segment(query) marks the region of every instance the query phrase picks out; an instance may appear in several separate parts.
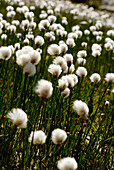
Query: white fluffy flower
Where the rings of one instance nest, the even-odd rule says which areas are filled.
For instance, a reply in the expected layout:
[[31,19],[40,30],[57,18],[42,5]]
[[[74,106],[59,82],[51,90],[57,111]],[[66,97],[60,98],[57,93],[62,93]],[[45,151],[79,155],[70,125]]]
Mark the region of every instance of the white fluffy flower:
[[71,75],[65,75],[67,76],[62,76],[62,78],[60,78],[64,81],[67,81],[68,82],[68,86],[69,88],[73,88],[75,84],[74,79]]
[[78,166],[78,165],[75,159],[70,157],[65,157],[67,158],[60,159],[57,164],[58,169],[61,170],[76,170]]
[[27,122],[27,116],[25,112],[21,109],[17,108],[16,110],[15,108],[11,110],[13,111],[11,112],[9,112],[7,116],[7,118],[9,118],[13,121],[16,126],[22,128],[26,128],[27,124],[26,126]]
[[85,65],[86,61],[86,59],[80,58],[78,58],[77,61],[78,64],[81,65]]
[[59,55],[60,53],[60,47],[56,44],[52,44],[48,47],[47,52],[51,55]]
[[106,101],[105,104],[107,106],[109,106],[109,101]]
[[100,45],[95,43],[92,45],[92,51],[97,50],[99,50],[101,52],[102,49]]
[[98,50],[93,50],[92,52],[92,56],[97,57],[101,55],[101,52]]
[[0,59],[6,60],[10,59],[11,55],[11,49],[10,48],[6,46],[2,46],[0,49]]
[[73,104],[73,109],[76,113],[77,111],[77,113],[81,118],[86,119],[87,119],[88,113],[89,113],[89,109],[86,103],[85,103],[80,100],[76,100]]
[[69,88],[65,88],[61,93],[61,95],[63,98],[67,98],[70,94],[70,89]]
[[28,53],[30,60],[31,63],[35,65],[37,65],[41,59],[41,56],[39,52],[35,50],[33,50]]
[[86,50],[82,50],[77,53],[77,57],[82,58],[87,56],[87,51]]
[[39,94],[38,95],[42,98],[49,98],[52,94],[53,90],[52,83],[46,80],[42,79],[39,81],[38,82],[37,86],[36,84],[35,92]]
[[104,46],[107,52],[108,51],[109,51],[113,49],[113,47],[111,43],[109,42],[107,42]]
[[66,40],[66,44],[70,46],[69,47],[73,48],[75,45],[74,39],[73,38],[69,38]]
[[72,63],[73,65],[73,58],[72,54],[66,54],[63,56],[69,68],[71,65]]
[[105,80],[109,83],[113,83],[114,81],[114,73],[107,73],[105,77]]
[[101,76],[97,73],[93,73],[90,78],[91,82],[95,82],[96,83],[100,81],[101,80]]
[[30,58],[28,54],[21,54],[23,55],[19,55],[17,58],[16,56],[16,62],[18,65],[25,66],[30,60]]
[[76,71],[76,74],[80,77],[86,77],[87,76],[87,72],[86,68],[82,67],[78,67]]
[[64,58],[60,56],[59,56],[57,57],[53,60],[53,63],[55,63],[53,64],[60,65],[64,73],[65,70],[67,70],[67,64]]
[[27,74],[28,76],[32,76],[36,73],[36,69],[34,65],[31,63],[29,62],[25,64],[23,68],[23,74]]
[[35,132],[32,131],[29,138],[28,139],[29,142],[32,142],[33,139],[33,144],[43,144],[47,141],[46,140],[47,137],[43,131],[39,130],[40,131],[33,131]]
[[67,80],[65,80],[59,79],[58,82],[58,87],[60,90],[61,91],[62,91],[66,88],[68,87],[68,83]]
[[68,50],[68,46],[64,43],[63,43],[61,44],[60,45],[60,50],[61,52],[59,53],[63,54]]
[[62,71],[61,67],[60,66],[60,65],[51,64],[50,66],[49,64],[48,72],[50,72],[53,76],[54,77],[59,77]]
[[52,140],[54,144],[59,144],[63,143],[66,139],[67,137],[67,133],[63,130],[58,128],[52,131]]
[[42,36],[39,36],[35,37],[35,42],[36,46],[42,46],[44,43],[44,38]]

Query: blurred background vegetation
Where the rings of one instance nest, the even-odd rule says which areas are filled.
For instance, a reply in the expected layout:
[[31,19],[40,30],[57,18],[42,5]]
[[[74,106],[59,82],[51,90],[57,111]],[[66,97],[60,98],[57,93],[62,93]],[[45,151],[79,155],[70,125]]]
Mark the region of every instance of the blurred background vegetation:
[[91,7],[91,6],[95,8],[99,8],[100,4],[101,6],[102,0],[71,0],[72,2],[81,3],[85,3],[89,6]]

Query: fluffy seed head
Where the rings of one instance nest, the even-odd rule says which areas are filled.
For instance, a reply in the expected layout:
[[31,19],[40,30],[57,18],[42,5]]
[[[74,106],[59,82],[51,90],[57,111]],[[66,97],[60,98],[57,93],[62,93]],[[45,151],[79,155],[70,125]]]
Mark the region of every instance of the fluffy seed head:
[[93,82],[97,83],[101,80],[101,76],[97,73],[93,73],[90,78],[91,82]]
[[49,71],[53,76],[54,77],[59,77],[62,71],[61,67],[60,66],[60,65],[51,64],[48,69],[48,73]]
[[46,140],[47,137],[43,131],[39,130],[40,131],[33,131],[35,132],[32,131],[29,138],[28,139],[29,142],[32,142],[33,139],[33,144],[43,144],[47,141]]
[[105,80],[109,83],[113,83],[114,81],[114,73],[107,73],[105,77]]
[[42,79],[39,81],[38,82],[38,83],[35,88],[35,92],[38,93],[38,94],[40,97],[45,99],[50,97],[52,94],[53,90],[52,83],[46,80]]
[[52,131],[52,140],[54,144],[60,144],[64,142],[66,140],[67,136],[66,132],[63,130],[58,128]]
[[23,74],[27,74],[28,76],[32,76],[36,73],[36,69],[34,65],[31,63],[29,62],[25,64],[23,68]]
[[6,46],[2,46],[0,49],[0,59],[6,60],[10,59],[11,55],[11,49],[10,48]]
[[51,55],[59,55],[60,53],[60,47],[56,44],[52,44],[48,47],[47,52]]
[[60,159],[57,164],[58,169],[61,170],[76,170],[78,166],[76,160],[75,159],[70,157],[65,157],[67,158]]
[[61,93],[61,95],[63,98],[67,98],[70,94],[70,89],[69,88],[65,88]]
[[89,109],[86,103],[85,103],[80,100],[76,100],[73,104],[73,109],[76,113],[77,112],[78,115],[83,119],[87,119],[88,113],[89,113]]
[[77,71],[76,69],[76,73],[79,77],[83,77],[82,78],[87,76],[87,72],[86,68],[82,67],[78,67]]
[[15,109],[12,109],[12,111],[8,113],[7,118],[9,118],[13,121],[16,126],[22,128],[26,128],[27,124],[26,126],[27,122],[27,116],[25,112],[21,109],[17,108],[18,109],[13,108]]

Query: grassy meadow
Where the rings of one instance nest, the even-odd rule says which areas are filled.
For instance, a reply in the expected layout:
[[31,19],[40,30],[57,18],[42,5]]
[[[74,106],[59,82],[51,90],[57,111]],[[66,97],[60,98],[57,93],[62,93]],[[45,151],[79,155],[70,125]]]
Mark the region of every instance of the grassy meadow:
[[113,141],[114,89],[114,25],[111,16],[102,11],[95,11],[91,6],[90,9],[87,5],[73,4],[68,1],[55,1],[49,0],[35,1],[34,5],[30,6],[26,6],[23,1],[17,0],[1,0],[0,3],[0,120],[1,124],[0,131],[0,146],[1,150],[0,157],[0,169],[6,170],[21,169],[26,170],[30,169],[47,170],[54,170],[58,169],[63,170],[105,170],[109,170],[113,169],[113,149],[112,145]]

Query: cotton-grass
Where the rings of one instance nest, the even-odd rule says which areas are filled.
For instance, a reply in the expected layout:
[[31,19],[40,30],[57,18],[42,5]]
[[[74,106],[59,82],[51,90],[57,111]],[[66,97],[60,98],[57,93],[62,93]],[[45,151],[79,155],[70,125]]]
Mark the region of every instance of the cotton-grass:
[[113,83],[114,81],[114,73],[107,73],[105,76],[105,78],[106,82],[111,83]]
[[53,90],[52,83],[46,80],[42,79],[40,80],[39,80],[35,88],[35,91],[39,96],[40,97],[43,99],[47,99],[47,98],[51,97]]
[[67,98],[70,94],[70,89],[69,88],[65,88],[61,93],[61,95],[63,98]]
[[78,67],[76,71],[76,74],[80,77],[82,78],[87,76],[87,71],[85,67]]
[[72,54],[66,54],[63,56],[66,62],[68,67],[72,66],[70,65],[73,64],[73,58]]
[[30,60],[31,63],[35,65],[36,65],[40,62],[41,58],[41,56],[39,52],[35,50],[33,50],[29,52],[28,55],[30,56],[28,56]]
[[57,163],[57,168],[60,170],[76,170],[78,166],[77,162],[76,161],[73,157],[65,157],[67,158],[60,159]]
[[0,59],[7,60],[11,59],[10,58],[12,53],[11,54],[11,49],[10,48],[6,46],[2,46],[0,49]]
[[36,36],[35,39],[35,43],[37,47],[40,46],[42,46],[44,43],[44,38],[41,36]]
[[10,120],[13,121],[14,125],[20,128],[26,128],[27,124],[27,114],[21,109],[19,108],[15,109],[16,108],[12,109],[13,110],[9,112],[7,116],[7,118],[8,118],[12,119]]
[[81,101],[82,100],[76,100],[75,102],[74,100],[73,106],[73,110],[83,119],[87,119],[88,113],[89,113],[89,109],[86,103]]
[[33,76],[36,72],[36,68],[35,67],[32,63],[29,62],[25,64],[23,68],[23,74],[25,74],[29,76]]
[[52,140],[54,144],[61,144],[66,140],[67,136],[67,133],[63,130],[58,128],[52,131]]
[[50,66],[49,64],[48,71],[49,72],[50,72],[54,78],[55,78],[59,77],[62,71],[61,67],[60,66],[60,65],[51,64]]
[[51,44],[48,48],[47,50],[48,54],[57,56],[58,55],[60,54],[60,47],[56,44]]
[[97,83],[101,80],[101,76],[97,73],[93,73],[90,77],[91,82],[93,82]]
[[33,144],[35,145],[39,144],[37,145],[41,144],[41,145],[45,143],[46,141],[47,135],[46,137],[45,133],[41,130],[37,131],[32,132],[34,131],[32,131],[28,139],[29,142],[32,142],[33,139]]

